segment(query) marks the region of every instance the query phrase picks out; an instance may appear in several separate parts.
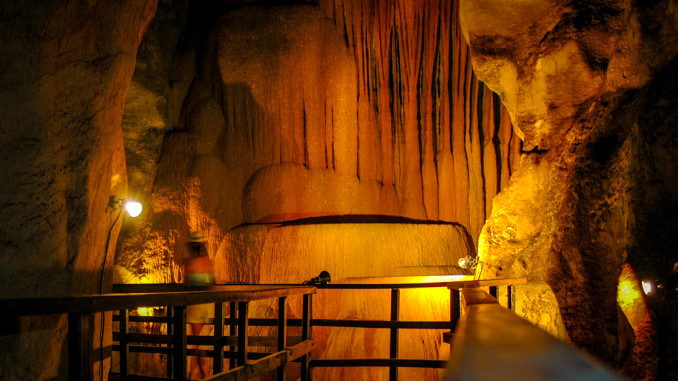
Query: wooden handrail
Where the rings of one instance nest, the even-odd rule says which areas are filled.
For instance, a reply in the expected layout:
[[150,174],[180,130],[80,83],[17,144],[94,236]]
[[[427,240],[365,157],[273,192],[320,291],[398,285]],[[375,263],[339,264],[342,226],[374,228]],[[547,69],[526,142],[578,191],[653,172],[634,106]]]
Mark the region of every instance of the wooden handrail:
[[478,288],[462,288],[462,295],[466,308],[466,312],[459,322],[454,336],[448,369],[444,381],[465,380],[487,381],[492,380],[624,380],[616,372],[572,347],[558,340],[506,308],[499,305],[496,299]]
[[250,301],[294,295],[310,294],[315,293],[315,288],[306,286],[270,285],[226,285],[222,286],[198,287],[184,287],[178,291],[134,293],[120,293],[70,296],[66,297],[38,298],[0,299],[0,310],[9,317],[69,313],[83,314],[151,306],[182,306],[206,303],[214,303],[238,301]]
[[[214,370],[220,380],[239,379],[252,376],[252,372],[265,372],[276,366],[283,366],[288,361],[300,357],[307,363],[313,346],[313,340],[309,331],[302,337],[302,341],[292,347],[278,346],[282,348],[266,361],[248,362],[247,307],[250,301],[274,298],[282,299],[294,295],[304,296],[304,304],[310,304],[312,294],[317,291],[314,287],[295,285],[224,285],[205,287],[192,287],[172,285],[163,292],[123,293],[45,298],[0,299],[0,308],[5,318],[13,319],[19,317],[52,314],[68,314],[68,380],[79,381],[90,380],[92,376],[92,360],[86,355],[92,351],[92,336],[93,328],[86,317],[98,312],[119,311],[120,331],[116,334],[120,344],[116,346],[120,354],[121,378],[127,379],[127,356],[132,348],[129,339],[136,337],[127,331],[130,310],[139,307],[169,307],[172,316],[166,322],[172,329],[162,341],[169,346],[159,350],[172,356],[172,361],[168,361],[168,376],[171,370],[173,380],[185,380],[186,374],[187,338],[186,333],[185,310],[188,305],[211,303],[215,305],[215,317],[221,316],[223,302],[238,306],[238,332],[235,336],[237,350],[235,354],[239,368],[223,372],[220,365],[224,358],[223,346],[216,345],[223,340],[219,324],[215,329],[216,336],[212,336],[215,346],[211,354],[215,360]],[[306,322],[302,324],[302,329],[309,329],[310,315],[304,314]],[[278,326],[286,326],[287,320],[283,313]],[[309,380],[308,372],[302,375],[302,380]],[[222,316],[216,321],[224,321]]]

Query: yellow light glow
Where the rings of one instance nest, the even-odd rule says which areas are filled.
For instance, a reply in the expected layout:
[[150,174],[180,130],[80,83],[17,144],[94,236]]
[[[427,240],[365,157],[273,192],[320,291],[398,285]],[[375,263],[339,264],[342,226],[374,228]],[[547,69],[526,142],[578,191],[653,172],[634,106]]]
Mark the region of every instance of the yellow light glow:
[[618,300],[619,304],[623,307],[628,306],[632,306],[635,302],[641,296],[640,292],[634,283],[632,279],[624,279],[619,282],[618,287]]
[[136,217],[140,214],[142,210],[142,206],[139,202],[133,201],[127,201],[124,206],[128,213],[131,217]]
[[149,307],[140,307],[136,309],[139,316],[153,316],[153,308]]
[[458,281],[467,279],[468,280],[472,280],[472,276],[464,275],[445,275],[441,276],[416,276],[406,277],[405,283],[434,283],[445,282]]
[[377,283],[381,284],[388,283],[439,283],[466,280],[473,280],[473,276],[460,274],[456,274],[454,275],[443,275],[421,276],[408,276],[386,277],[350,277],[338,280],[333,283],[359,283],[357,284],[366,283]]

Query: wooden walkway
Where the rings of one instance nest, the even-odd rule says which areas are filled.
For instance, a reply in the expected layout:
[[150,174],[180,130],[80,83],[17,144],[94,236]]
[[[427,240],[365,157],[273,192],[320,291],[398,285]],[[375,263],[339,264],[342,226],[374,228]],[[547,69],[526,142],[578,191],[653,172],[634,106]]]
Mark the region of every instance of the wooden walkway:
[[[24,316],[58,314],[68,314],[69,380],[80,381],[95,379],[92,356],[93,314],[112,311],[120,329],[113,333],[113,350],[120,353],[120,372],[116,375],[122,380],[186,380],[187,356],[200,354],[195,350],[188,349],[188,345],[205,345],[212,348],[199,355],[213,359],[213,375],[206,380],[245,380],[277,370],[278,380],[284,380],[286,365],[294,361],[301,363],[301,380],[311,380],[313,367],[388,367],[390,381],[398,380],[398,368],[405,367],[447,368],[445,381],[460,380],[622,380],[614,371],[594,361],[574,348],[559,341],[512,312],[514,286],[526,283],[526,279],[413,281],[409,278],[366,278],[346,283],[311,286],[287,285],[221,285],[208,287],[189,287],[178,284],[146,285],[115,285],[113,294],[86,295],[58,298],[0,299],[0,309],[7,320]],[[371,328],[390,330],[390,357],[383,359],[311,359],[313,326]],[[348,320],[313,318],[311,297],[317,292],[331,292],[343,289],[360,290],[389,289],[391,318],[387,320]],[[450,289],[450,321],[399,321],[400,289],[443,287]],[[439,329],[452,345],[450,361],[407,359],[398,357],[398,336],[401,329]],[[131,352],[164,354],[168,357],[166,378],[155,378],[128,374],[128,359]],[[185,306],[205,303],[214,303],[214,323],[214,334],[207,336],[186,335]],[[264,299],[277,299],[277,316],[273,318],[249,318],[249,302]],[[129,331],[129,322],[150,322],[166,324],[167,334],[141,334]],[[302,319],[289,319],[286,311],[288,297],[302,297]],[[130,311],[140,307],[162,307],[167,316],[131,316]],[[247,334],[249,325],[275,327],[276,336],[251,336]],[[505,307],[500,305],[496,299],[498,287],[507,287]],[[249,352],[247,348],[254,346],[276,348],[272,353]],[[301,336],[289,336],[288,327],[301,327]],[[225,316],[224,304],[228,304],[228,316]]]

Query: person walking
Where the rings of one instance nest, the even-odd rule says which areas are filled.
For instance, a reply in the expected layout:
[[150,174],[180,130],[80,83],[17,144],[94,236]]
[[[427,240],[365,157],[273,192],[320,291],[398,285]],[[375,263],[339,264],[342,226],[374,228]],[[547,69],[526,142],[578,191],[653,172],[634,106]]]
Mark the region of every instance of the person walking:
[[[209,286],[215,284],[214,264],[207,254],[204,236],[199,232],[192,232],[188,242],[189,259],[185,262],[184,284],[190,286]],[[204,325],[208,323],[213,315],[213,304],[198,304],[186,306],[186,321],[190,324],[193,335],[200,335]],[[207,361],[208,360],[199,355],[195,364],[188,370],[191,374],[197,365],[203,379],[207,377],[209,373]],[[200,355],[200,347],[196,346]]]

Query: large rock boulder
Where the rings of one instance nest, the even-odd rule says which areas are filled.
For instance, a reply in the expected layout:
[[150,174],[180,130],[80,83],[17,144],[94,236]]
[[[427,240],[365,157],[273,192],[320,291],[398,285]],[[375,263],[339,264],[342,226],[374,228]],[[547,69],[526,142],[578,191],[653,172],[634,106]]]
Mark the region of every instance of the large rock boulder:
[[[580,2],[539,1],[513,2],[483,0],[460,2],[461,23],[472,52],[474,66],[479,77],[500,95],[510,114],[517,132],[524,138],[526,152],[510,183],[494,201],[492,214],[484,227],[479,240],[479,254],[484,264],[483,277],[526,276],[534,281],[546,281],[555,293],[566,329],[573,342],[612,364],[623,365],[633,338],[627,334],[628,323],[617,307],[617,285],[623,264],[628,261],[641,277],[666,278],[676,259],[662,253],[675,245],[676,225],[666,220],[666,207],[675,204],[678,186],[668,162],[674,162],[678,153],[668,142],[675,141],[676,100],[669,95],[676,80],[676,54],[678,50],[678,17],[674,1],[660,1],[649,4],[612,1]],[[675,340],[676,328],[666,329],[660,322],[656,328],[665,331],[667,340]],[[677,372],[672,356],[663,353],[673,372]],[[654,229],[662,234],[648,245]]]

